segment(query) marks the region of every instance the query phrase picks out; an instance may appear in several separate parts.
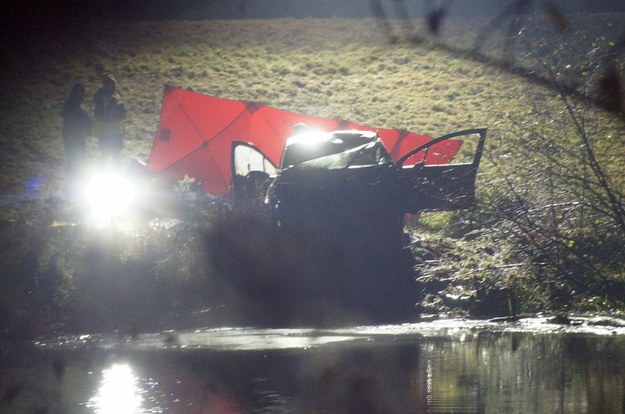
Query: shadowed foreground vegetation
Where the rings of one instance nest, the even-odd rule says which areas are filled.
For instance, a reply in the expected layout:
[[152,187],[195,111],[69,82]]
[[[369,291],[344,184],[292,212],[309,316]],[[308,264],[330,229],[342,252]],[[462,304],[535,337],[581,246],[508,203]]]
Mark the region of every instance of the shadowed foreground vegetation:
[[[350,276],[375,270],[380,280],[415,267],[418,309],[410,314],[427,313],[488,317],[540,312],[621,312],[625,302],[625,232],[622,208],[625,124],[618,116],[560,94],[556,85],[564,77],[577,80],[580,90],[600,69],[596,59],[612,41],[605,27],[622,27],[623,15],[604,16],[581,17],[569,32],[553,33],[537,22],[534,30],[526,30],[511,52],[524,66],[543,73],[552,86],[533,83],[508,71],[449,53],[432,42],[390,41],[373,20],[311,20],[164,22],[124,22],[105,27],[91,27],[61,36],[5,45],[2,52],[12,57],[2,73],[0,109],[1,175],[0,328],[6,335],[29,336],[51,331],[138,330],[250,323],[270,324],[277,319],[282,323],[378,322],[397,295],[411,290],[380,285],[388,294],[360,299],[372,303],[377,318],[340,307],[341,297],[358,296],[358,284],[342,286],[328,303],[296,293],[303,282],[319,290],[341,268]],[[374,253],[350,258],[349,267],[339,267],[346,251],[330,249],[307,256],[308,246],[291,255],[298,240],[255,238],[256,221],[225,221],[227,206],[218,202],[190,204],[194,220],[102,227],[57,225],[68,218],[62,194],[64,165],[59,110],[69,87],[78,80],[88,87],[87,108],[104,72],[114,73],[127,108],[125,157],[146,160],[157,128],[163,86],[170,84],[221,97],[254,101],[301,113],[341,118],[376,127],[403,128],[434,136],[465,128],[488,127],[489,134],[478,181],[479,204],[471,211],[425,215],[405,229],[409,241],[397,257],[398,269],[375,268]],[[444,41],[466,47],[481,22],[448,22]],[[572,46],[576,46],[576,65],[561,65]],[[291,314],[295,306],[309,300],[315,305],[302,314]],[[485,42],[482,48],[498,54],[502,44]],[[94,139],[88,144],[92,160],[98,158]],[[263,279],[250,286],[249,274]]]

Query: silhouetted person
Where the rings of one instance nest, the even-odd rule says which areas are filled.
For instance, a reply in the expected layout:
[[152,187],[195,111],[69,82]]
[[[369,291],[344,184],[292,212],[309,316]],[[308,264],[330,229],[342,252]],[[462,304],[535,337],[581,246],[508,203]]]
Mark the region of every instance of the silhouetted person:
[[116,82],[113,77],[109,75],[104,75],[102,87],[96,92],[94,100],[95,102],[95,133],[99,141],[99,147],[101,155],[104,160],[117,160],[123,148],[123,122],[126,118],[126,110],[118,95],[116,88]]
[[72,88],[69,95],[62,108],[63,128],[62,130],[64,142],[66,163],[67,178],[73,181],[80,173],[86,158],[86,138],[91,135],[92,125],[91,119],[83,105],[85,90],[83,84],[77,83]]

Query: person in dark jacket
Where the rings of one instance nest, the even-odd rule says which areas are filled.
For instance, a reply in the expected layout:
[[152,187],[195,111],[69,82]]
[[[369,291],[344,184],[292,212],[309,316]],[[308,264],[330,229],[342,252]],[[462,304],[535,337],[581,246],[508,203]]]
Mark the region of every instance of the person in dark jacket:
[[108,161],[116,161],[119,157],[124,145],[123,142],[123,122],[126,118],[126,110],[124,105],[121,101],[117,89],[115,79],[109,75],[104,75],[102,87],[97,91],[94,98],[95,104],[95,109],[94,113],[95,119],[94,131],[99,141],[100,152],[103,160]]
[[91,135],[92,129],[92,123],[87,111],[83,105],[85,90],[83,84],[77,83],[72,88],[63,106],[62,111],[63,126],[62,131],[64,142],[67,175],[70,180],[74,180],[82,171],[86,158],[86,143],[87,137]]

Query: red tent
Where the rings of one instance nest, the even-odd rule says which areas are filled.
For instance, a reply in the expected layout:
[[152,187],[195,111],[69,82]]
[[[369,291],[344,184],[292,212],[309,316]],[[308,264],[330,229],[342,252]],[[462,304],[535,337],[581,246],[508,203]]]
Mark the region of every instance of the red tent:
[[[233,141],[242,141],[257,147],[275,166],[279,164],[281,154],[295,124],[304,123],[311,128],[326,131],[342,129],[376,130],[395,161],[416,147],[430,141],[430,137],[403,130],[373,128],[343,120],[298,114],[251,102],[232,100],[209,96],[167,85],[164,95],[159,126],[147,165],[150,171],[164,174],[175,179],[181,179],[186,175],[199,179],[202,183],[204,191],[218,197],[230,192],[231,172],[231,150]],[[426,162],[430,164],[443,164],[449,162],[461,145],[460,141],[445,141],[437,146],[436,151],[431,151]]]

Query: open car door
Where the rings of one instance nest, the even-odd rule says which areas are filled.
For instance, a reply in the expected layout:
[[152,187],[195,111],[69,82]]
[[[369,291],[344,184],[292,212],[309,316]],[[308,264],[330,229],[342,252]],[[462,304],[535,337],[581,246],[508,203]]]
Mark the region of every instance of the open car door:
[[253,145],[249,143],[241,141],[233,141],[231,153],[231,194],[234,200],[240,202],[257,205],[261,205],[263,201],[266,189],[271,179],[276,176],[278,169],[263,152]]
[[[486,129],[471,129],[456,132],[437,138],[412,150],[398,160],[396,164],[399,172],[403,193],[401,197],[405,201],[407,212],[414,213],[427,210],[447,211],[470,208],[475,202],[475,182],[486,135]],[[435,161],[439,152],[446,150],[450,146],[459,146],[458,152],[450,163],[440,164]]]

